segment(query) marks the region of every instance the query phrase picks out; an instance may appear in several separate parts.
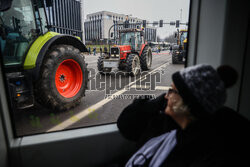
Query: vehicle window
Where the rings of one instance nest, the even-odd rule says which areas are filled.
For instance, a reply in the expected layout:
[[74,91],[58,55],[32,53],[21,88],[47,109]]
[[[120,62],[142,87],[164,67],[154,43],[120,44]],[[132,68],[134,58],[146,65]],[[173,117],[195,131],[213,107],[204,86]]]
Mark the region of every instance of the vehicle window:
[[[97,0],[85,0],[83,4],[76,0],[67,1],[51,0],[39,1],[38,5],[33,0],[14,0],[11,9],[0,13],[0,28],[1,32],[0,43],[1,52],[3,56],[1,60],[4,68],[10,111],[15,125],[14,129],[16,136],[22,136],[43,133],[115,123],[122,110],[136,98],[145,95],[154,98],[167,91],[171,85],[171,74],[183,68],[187,57],[186,45],[188,32],[189,1],[183,0],[139,0],[135,1],[127,0],[125,4],[134,4],[130,7],[123,5],[125,1],[117,0],[117,4],[110,0],[103,1]],[[158,24],[163,20],[163,25]],[[60,37],[60,40],[53,40]]]
[[181,32],[180,41],[182,45],[184,41],[187,37],[187,33],[188,32],[184,31],[182,33]]
[[141,38],[139,33],[137,33],[138,45],[141,45],[142,43],[142,38]]
[[129,33],[121,33],[120,38],[120,45],[129,45],[132,41],[133,40],[135,39],[135,33],[133,32]]
[[[46,17],[44,10],[47,10],[47,13],[49,13],[48,10],[52,10],[51,7],[46,9],[44,9],[44,5],[43,5],[42,1],[37,1],[37,6],[33,9],[35,9],[35,15],[36,21],[40,31],[42,32],[40,33],[46,33],[48,31],[47,26],[48,25]],[[50,22],[52,22],[52,19],[50,17],[47,19],[51,19]],[[52,12],[54,11],[50,11],[50,13]]]
[[31,2],[30,0],[14,0],[12,6],[8,11],[0,13],[1,17],[0,24],[5,33],[4,35],[5,36],[0,38],[1,44],[1,51],[3,56],[4,64],[5,66],[16,65],[20,65],[22,62],[24,55],[28,48],[30,43],[33,42],[34,39],[32,35],[32,32],[35,28],[34,14],[33,13]]

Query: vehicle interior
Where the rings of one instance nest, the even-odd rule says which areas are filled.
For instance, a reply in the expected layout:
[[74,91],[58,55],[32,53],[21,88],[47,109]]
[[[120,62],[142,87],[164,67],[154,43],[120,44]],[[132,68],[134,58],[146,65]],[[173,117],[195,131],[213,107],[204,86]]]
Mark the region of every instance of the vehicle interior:
[[[40,167],[49,166],[72,167],[94,167],[103,166],[128,159],[135,150],[135,143],[126,140],[119,132],[116,123],[111,124],[80,128],[69,130],[32,135],[20,137],[15,136],[13,130],[13,122],[11,121],[3,72],[1,63],[0,68],[0,163],[0,167],[6,167],[10,166],[17,167]],[[250,89],[246,86],[250,86],[250,18],[249,1],[237,0],[191,0],[190,5],[188,42],[188,49],[186,67],[202,63],[209,64],[215,67],[226,64],[235,68],[239,74],[239,78],[235,86],[229,89],[226,105],[245,117],[250,120]]]

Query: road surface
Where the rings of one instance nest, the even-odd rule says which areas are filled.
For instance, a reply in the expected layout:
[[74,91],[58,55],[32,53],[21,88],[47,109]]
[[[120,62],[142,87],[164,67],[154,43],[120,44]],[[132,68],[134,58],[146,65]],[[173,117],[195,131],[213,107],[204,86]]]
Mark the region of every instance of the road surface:
[[88,55],[85,58],[86,63],[88,63],[88,68],[90,71],[90,80],[86,94],[86,95],[82,100],[81,104],[72,110],[62,112],[50,110],[38,105],[28,110],[24,110],[14,114],[15,126],[17,136],[21,136],[55,131],[59,131],[67,129],[86,127],[107,124],[114,123],[124,108],[133,101],[133,99],[142,94],[151,95],[152,97],[156,97],[162,93],[166,92],[171,83],[171,74],[185,67],[183,64],[175,65],[172,64],[171,56],[167,50],[158,54],[153,53],[152,69],[147,72],[144,72],[140,75],[136,77],[130,77],[121,72],[118,73],[118,69],[114,69],[110,75],[99,75],[97,69],[97,62],[98,56]]

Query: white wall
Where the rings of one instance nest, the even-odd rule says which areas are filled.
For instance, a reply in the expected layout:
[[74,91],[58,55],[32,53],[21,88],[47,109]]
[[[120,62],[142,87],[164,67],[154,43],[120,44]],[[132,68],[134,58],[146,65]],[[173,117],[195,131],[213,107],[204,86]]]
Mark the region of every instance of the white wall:
[[[205,63],[214,65],[216,67],[220,64],[222,51],[224,24],[225,24],[226,6],[225,7],[226,0],[202,0],[201,3],[201,7],[200,20],[199,33],[197,49],[197,63]],[[213,11],[215,12],[210,12]]]
[[[114,24],[113,21],[114,20],[108,19],[103,19],[103,24],[102,22],[103,26],[103,30],[104,32],[103,35],[105,36],[102,36],[106,39],[108,39],[109,31],[110,27]],[[112,27],[111,32],[113,32],[113,28]]]
[[[193,7],[191,11],[190,29],[189,40],[189,47],[188,56],[190,56],[188,62],[189,65],[204,63],[214,65],[212,66],[216,67],[221,63],[222,45],[223,47],[224,28],[226,13],[226,4],[227,0],[219,0],[221,1],[215,0],[193,0],[192,5]],[[198,9],[200,5],[200,10]]]
[[[199,1],[197,0],[193,0],[193,9],[191,12],[192,17],[190,21],[190,36],[188,56],[189,56],[188,65],[204,63],[213,65],[216,69],[220,64],[227,64],[235,68],[239,75],[239,79],[236,85],[228,90],[228,97],[226,105],[236,110],[240,109],[239,108],[239,98],[241,91],[240,91],[242,75],[243,71],[242,67],[244,62],[243,58],[245,54],[246,39],[248,19],[249,10],[248,9],[247,1],[239,0],[203,0]],[[200,12],[198,8],[199,4],[201,8]]]

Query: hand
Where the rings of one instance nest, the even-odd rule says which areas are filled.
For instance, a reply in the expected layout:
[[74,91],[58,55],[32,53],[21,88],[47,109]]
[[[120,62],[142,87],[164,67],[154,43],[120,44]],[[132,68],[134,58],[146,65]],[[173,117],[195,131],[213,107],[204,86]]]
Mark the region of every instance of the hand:
[[152,99],[148,102],[150,103],[155,106],[153,107],[160,111],[164,111],[166,107],[168,102],[167,103],[168,100],[164,98],[166,95],[166,93],[164,93],[162,94],[155,99]]

